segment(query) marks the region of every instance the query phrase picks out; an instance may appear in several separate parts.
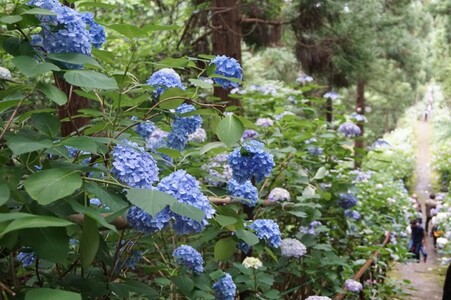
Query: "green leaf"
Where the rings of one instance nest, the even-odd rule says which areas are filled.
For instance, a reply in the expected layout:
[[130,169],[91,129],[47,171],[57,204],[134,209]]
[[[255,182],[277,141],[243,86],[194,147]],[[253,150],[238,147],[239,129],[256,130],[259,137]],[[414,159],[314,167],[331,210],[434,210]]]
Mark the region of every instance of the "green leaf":
[[239,118],[232,114],[222,119],[217,126],[215,132],[219,139],[225,144],[230,147],[236,144],[241,138],[244,131],[244,127],[242,123]]
[[115,79],[98,72],[89,70],[72,70],[65,73],[64,77],[67,82],[73,85],[87,88],[96,89],[103,89],[105,90],[118,89],[117,83]]
[[111,9],[115,9],[118,7],[115,5],[104,3],[95,2],[85,1],[87,2],[82,2],[77,4],[77,8],[82,7],[93,7],[100,8]]
[[158,31],[173,30],[177,30],[181,28],[180,26],[176,25],[160,25],[150,24],[145,26],[142,28],[146,31]]
[[190,62],[188,58],[184,57],[180,58],[166,58],[162,60],[157,63],[158,66],[162,66],[172,68],[183,68],[188,66],[189,62]]
[[53,262],[67,265],[69,248],[69,238],[66,231],[66,228],[58,227],[48,227],[44,228],[30,228],[19,231],[20,238],[24,245],[32,248],[40,258]]
[[84,136],[73,136],[61,141],[61,144],[64,145],[73,147],[82,151],[85,151],[93,154],[97,154],[98,152],[98,146],[90,137]]
[[36,289],[31,289],[27,292],[25,296],[25,300],[48,300],[52,299],[65,300],[82,300],[81,294],[76,293],[62,290],[58,289],[42,288],[34,288]]
[[108,284],[112,287],[113,292],[114,291],[118,288],[123,291],[126,290],[127,295],[121,298],[122,299],[132,299],[129,294],[130,292],[139,294],[149,299],[159,299],[158,294],[158,292],[147,284],[139,281],[131,280],[125,280],[125,281],[118,283],[112,283]]
[[5,222],[11,221],[17,219],[25,218],[29,217],[33,217],[36,215],[26,213],[16,212],[11,212],[7,213],[0,213],[0,223]]
[[236,231],[236,235],[239,239],[243,240],[247,244],[251,246],[256,244],[259,242],[259,238],[253,233],[252,232],[241,229]]
[[27,10],[21,13],[21,15],[42,15],[54,16],[58,15],[54,12],[50,10],[39,8],[34,8]]
[[183,97],[186,93],[186,92],[178,88],[170,88],[166,90],[165,90],[161,96],[160,95],[159,107],[163,109],[174,109],[181,105],[185,100]]
[[314,249],[326,251],[331,251],[333,250],[331,246],[332,245],[326,244],[317,244],[313,246]]
[[231,257],[235,251],[236,249],[236,243],[232,237],[222,239],[216,242],[214,249],[214,256],[215,260],[225,260]]
[[125,200],[124,201],[120,195],[101,187],[94,183],[89,183],[85,182],[85,186],[88,192],[94,194],[102,203],[110,208],[112,212],[118,211],[128,206],[128,204]]
[[166,193],[154,190],[144,189],[131,189],[127,191],[127,199],[133,204],[137,206],[148,213],[152,216],[154,216],[166,207],[172,205],[178,201],[172,196]]
[[88,216],[85,216],[83,223],[83,228],[82,235],[80,241],[80,258],[82,266],[85,270],[88,269],[92,262],[93,262],[99,247],[99,234],[97,224],[97,222]]
[[31,115],[31,119],[34,127],[40,132],[48,136],[53,137],[59,134],[61,126],[61,124],[60,120],[56,117],[49,113],[39,113]]
[[85,220],[87,216],[88,217],[98,223],[98,224],[115,232],[117,232],[116,227],[111,224],[110,224],[106,221],[105,217],[102,216],[98,210],[94,209],[91,207],[86,207],[82,205],[77,202],[71,202],[70,204],[71,206],[76,212],[84,214],[84,218]]
[[1,206],[6,203],[9,199],[10,195],[10,190],[8,185],[5,181],[1,180],[0,181],[0,206]]
[[195,86],[205,89],[212,89],[213,87],[213,85],[212,84],[200,79],[189,79],[189,82]]
[[78,65],[83,65],[87,64],[102,68],[102,67],[95,59],[90,56],[78,53],[53,53],[47,55],[47,58],[53,60],[61,62],[73,64]]
[[227,146],[222,142],[212,142],[203,146],[199,151],[200,155],[202,155],[208,152],[213,149],[220,148],[224,148],[225,150]]
[[14,135],[8,135],[6,138],[8,147],[12,150],[15,155],[20,155],[26,153],[44,149],[49,148],[53,146],[53,142],[48,137],[41,135],[35,133],[30,130],[24,129],[26,130],[21,130],[18,134]]
[[6,226],[3,231],[0,231],[0,237],[6,234],[6,233],[26,228],[30,228],[53,227],[63,227],[68,226],[74,224],[70,222],[56,217],[48,216],[44,216],[34,215],[34,216],[22,218],[14,220]]
[[108,26],[110,28],[130,39],[137,38],[143,38],[147,36],[147,32],[146,31],[141,29],[136,26],[128,24],[115,24]]
[[182,275],[172,278],[172,280],[179,290],[187,297],[194,288],[194,283],[192,279],[189,276],[185,275]]
[[288,211],[288,213],[301,218],[305,218],[307,217],[307,213],[306,213],[302,211]]
[[238,220],[236,218],[228,216],[222,215],[216,215],[214,219],[223,227],[224,227],[235,224]]
[[181,153],[178,151],[173,149],[167,148],[159,148],[157,149],[156,149],[158,153],[164,154],[174,159],[178,159],[179,158]]
[[59,67],[51,63],[46,62],[38,63],[34,58],[27,56],[18,56],[12,59],[12,63],[16,66],[21,73],[28,77],[35,77],[39,75],[44,74],[50,71],[60,71]]
[[195,207],[191,205],[184,203],[176,202],[171,205],[170,208],[171,211],[182,216],[185,216],[194,220],[200,223],[203,219],[205,215],[205,214],[202,210]]
[[314,177],[313,178],[313,179],[317,179],[318,180],[324,178],[327,174],[327,169],[324,167],[320,167],[317,171]]
[[12,24],[17,23],[23,20],[23,17],[22,17],[18,15],[7,15],[9,16],[4,16],[0,18],[0,21],[1,23],[10,24],[8,25]]
[[62,91],[53,85],[41,82],[39,82],[36,88],[45,95],[51,100],[57,104],[61,106],[67,103],[67,95]]
[[33,174],[27,178],[24,184],[25,189],[32,198],[42,205],[47,205],[57,200],[70,195],[82,186],[82,181],[79,170],[54,169],[50,169],[42,171]]

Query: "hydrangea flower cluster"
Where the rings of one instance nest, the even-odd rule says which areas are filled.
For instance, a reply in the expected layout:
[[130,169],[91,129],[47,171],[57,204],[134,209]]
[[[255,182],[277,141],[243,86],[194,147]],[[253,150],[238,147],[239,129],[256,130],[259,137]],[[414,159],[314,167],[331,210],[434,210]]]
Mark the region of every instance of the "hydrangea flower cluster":
[[184,90],[185,88],[182,83],[180,75],[171,68],[164,68],[155,72],[147,79],[146,83],[154,88],[153,95],[154,99],[156,99],[168,89],[171,88],[178,88]]
[[204,271],[203,264],[204,262],[201,254],[197,250],[190,246],[186,245],[182,245],[173,251],[173,256],[178,264],[182,266],[186,267],[186,269],[196,274],[200,274]]
[[305,299],[307,300],[333,300],[329,297],[325,296],[310,296]]
[[345,209],[348,209],[356,205],[357,204],[357,200],[354,194],[350,193],[342,193],[339,195],[339,199],[338,202],[341,207]]
[[272,220],[268,219],[257,219],[247,227],[251,228],[259,238],[268,241],[270,246],[276,248],[280,247],[281,243],[281,233],[278,224]]
[[122,269],[124,268],[128,268],[134,270],[136,266],[136,262],[137,263],[142,259],[143,255],[142,256],[142,251],[132,249],[135,243],[131,241],[130,240],[127,244],[125,240],[121,240],[120,243],[121,247],[120,248],[119,255],[121,259],[117,265],[115,271],[118,272]]
[[256,126],[260,126],[266,128],[273,126],[274,123],[272,119],[268,118],[258,118],[256,121]]
[[243,261],[242,263],[245,268],[249,268],[258,269],[262,267],[263,265],[261,261],[257,258],[253,257],[246,257]]
[[277,187],[273,189],[272,189],[269,194],[268,196],[268,200],[272,202],[281,201],[289,201],[290,199],[290,194],[287,190],[282,188]]
[[137,133],[142,137],[145,139],[146,139],[151,136],[151,135],[156,128],[155,124],[154,123],[150,121],[146,121],[146,122],[141,123],[136,126],[135,131]]
[[307,148],[307,152],[308,151],[310,155],[315,156],[319,156],[323,154],[324,150],[322,148],[314,146],[310,146]]
[[262,143],[254,140],[249,141],[244,143],[243,149],[240,147],[235,149],[228,157],[229,164],[233,171],[233,178],[239,183],[243,183],[255,177],[257,182],[262,180],[262,179],[270,174],[275,164],[272,155],[264,150]]
[[216,186],[220,186],[231,180],[232,176],[232,170],[227,162],[228,162],[228,154],[218,154],[207,164],[203,165],[201,168],[209,174],[205,176],[205,180],[209,185]]
[[0,67],[0,79],[3,80],[12,80],[12,76],[10,70],[6,68],[2,67]]
[[50,10],[56,13],[56,16],[47,16],[37,15],[41,23],[42,31],[38,34],[32,36],[32,42],[33,46],[40,46],[48,53],[79,53],[87,55],[91,55],[91,44],[98,48],[105,42],[106,38],[104,28],[95,22],[91,13],[79,13],[69,7],[62,5],[59,1],[53,0],[48,1],[32,0],[26,4],[32,6]]
[[391,145],[386,141],[382,139],[378,139],[371,145],[370,149],[372,150],[376,149],[391,148]]
[[243,133],[242,137],[241,138],[242,141],[249,140],[247,139],[252,139],[256,137],[258,137],[259,133],[257,131],[250,129],[246,129]]
[[165,208],[154,216],[153,217],[149,214],[138,207],[132,206],[128,212],[127,219],[130,226],[137,231],[146,234],[151,234],[161,230],[170,222],[171,218],[171,213],[168,207]]
[[[210,64],[215,64],[216,67],[214,73],[220,75],[227,77],[234,78],[242,80],[242,69],[239,63],[236,59],[232,58],[223,55],[221,56],[217,56],[212,60]],[[224,89],[235,88],[239,87],[239,83],[222,78],[213,78],[213,81],[217,84],[221,85]]]
[[218,300],[234,300],[235,298],[236,290],[236,286],[230,274],[226,273],[225,274],[225,275],[221,277],[218,281],[214,283],[212,287],[215,292],[215,299]]
[[89,200],[90,205],[95,206],[100,206],[102,205],[101,201],[97,198],[93,198]]
[[309,225],[308,227],[304,226],[300,226],[299,231],[302,233],[306,234],[317,235],[316,228],[317,227],[322,225],[322,223],[318,221],[312,221]]
[[277,95],[277,86],[276,86],[272,84],[261,85],[259,84],[251,84],[253,85],[249,85],[241,94],[245,94],[251,92],[255,92],[260,93],[264,95],[268,95],[275,96]]
[[35,252],[19,252],[17,255],[17,260],[22,263],[22,266],[24,267],[28,267],[33,266],[37,258],[37,256]]
[[201,232],[208,223],[207,219],[211,219],[215,212],[208,199],[201,191],[199,184],[195,178],[183,170],[179,170],[172,173],[168,176],[162,179],[157,186],[158,190],[169,194],[175,197],[179,202],[188,204],[202,210],[205,214],[203,219],[200,223],[191,218],[172,213],[175,220],[173,226],[174,230],[179,234],[189,234]]
[[366,122],[364,123],[368,122],[367,118],[362,114],[355,112],[353,112],[350,116],[350,118],[358,122]]
[[344,284],[345,289],[350,291],[353,292],[359,292],[361,291],[363,287],[361,283],[353,279],[347,279]]
[[307,250],[305,246],[298,240],[296,239],[287,238],[282,240],[281,245],[281,252],[282,256],[299,258],[306,254]]
[[353,179],[352,183],[364,182],[368,182],[368,181],[374,173],[374,172],[370,170],[366,171],[360,170],[353,170],[355,171],[351,171],[350,174],[354,174],[355,176],[354,181]]
[[329,98],[334,101],[335,100],[341,97],[338,93],[334,91],[331,91],[326,93],[322,96],[327,99]]
[[162,148],[167,147],[167,137],[169,133],[160,129],[161,128],[155,128],[152,132],[146,139],[146,148],[153,152],[155,152],[157,148]]
[[190,142],[203,143],[207,138],[207,136],[206,131],[202,128],[198,128],[194,133],[190,134],[189,133],[188,140]]
[[125,145],[116,145],[113,150],[113,167],[111,171],[112,173],[117,179],[131,187],[138,188],[150,188],[155,181],[158,181],[158,168],[155,161],[152,156],[141,147],[140,147],[135,143],[125,140]]
[[296,79],[296,82],[303,84],[310,82],[312,82],[314,80],[313,77],[305,74],[300,76]]
[[196,110],[195,107],[184,103],[175,110],[176,116],[172,125],[172,130],[168,136],[168,146],[173,149],[182,150],[184,149],[188,140],[190,134],[192,134],[198,129],[199,129],[203,121],[201,117],[198,115],[186,117],[178,116],[181,114]]
[[358,126],[351,122],[345,122],[339,126],[338,131],[344,134],[346,138],[357,137],[355,136],[360,136],[361,132],[361,130]]
[[251,207],[255,206],[258,200],[258,191],[256,187],[252,185],[251,181],[247,181],[243,184],[239,184],[238,182],[234,180],[230,180],[227,185],[227,191],[230,196],[240,198],[240,202],[247,206]]
[[345,218],[346,217],[351,218],[355,220],[359,220],[361,216],[360,215],[357,211],[352,210],[348,210],[348,209],[344,211]]

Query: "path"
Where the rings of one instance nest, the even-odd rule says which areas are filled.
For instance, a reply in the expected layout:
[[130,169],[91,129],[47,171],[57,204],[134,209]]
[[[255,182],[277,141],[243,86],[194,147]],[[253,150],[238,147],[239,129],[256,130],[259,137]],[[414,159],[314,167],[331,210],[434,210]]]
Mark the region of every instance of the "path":
[[[405,285],[402,286],[403,290],[410,295],[402,299],[419,300],[442,300],[443,281],[444,281],[443,275],[446,271],[445,267],[441,267],[436,252],[434,251],[432,238],[428,235],[427,242],[427,247],[428,259],[427,263],[423,263],[409,262],[405,264],[397,264],[394,271],[392,272],[391,277],[396,279],[407,280],[411,282],[411,286]],[[425,212],[424,202],[428,198],[431,191],[431,181],[430,158],[431,156],[429,147],[432,141],[430,122],[418,121],[416,128],[417,143],[416,160],[416,178],[415,191],[422,205],[422,211]],[[425,213],[422,220],[425,221]]]

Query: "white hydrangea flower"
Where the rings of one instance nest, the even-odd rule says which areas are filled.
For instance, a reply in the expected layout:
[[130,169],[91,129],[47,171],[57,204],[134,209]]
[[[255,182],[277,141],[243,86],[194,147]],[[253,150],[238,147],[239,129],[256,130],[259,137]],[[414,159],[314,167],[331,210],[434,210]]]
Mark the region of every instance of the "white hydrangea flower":
[[332,299],[326,296],[310,296],[305,299],[307,300],[332,300]]
[[437,242],[436,240],[437,245],[440,249],[444,248],[444,246],[448,243],[448,239],[444,238],[440,237],[442,238],[437,238]]
[[262,263],[258,258],[252,257],[246,257],[243,261],[242,263],[244,267],[249,268],[259,269],[260,268],[264,265]]
[[281,245],[281,250],[282,256],[299,258],[306,254],[307,250],[305,246],[299,240],[295,239],[287,238],[288,239],[283,239]]
[[12,76],[10,71],[6,68],[2,67],[0,67],[0,79],[7,80],[12,80]]
[[288,201],[290,200],[290,196],[289,192],[285,189],[277,187],[273,189],[272,189],[268,196],[268,200],[272,202],[281,201]]

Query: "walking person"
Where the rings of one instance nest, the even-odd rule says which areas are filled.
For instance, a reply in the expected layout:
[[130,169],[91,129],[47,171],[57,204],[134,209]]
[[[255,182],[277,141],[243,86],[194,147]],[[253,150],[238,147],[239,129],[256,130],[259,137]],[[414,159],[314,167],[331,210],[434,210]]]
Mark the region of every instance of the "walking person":
[[426,264],[427,258],[427,253],[425,249],[426,245],[426,234],[424,229],[420,224],[419,226],[418,221],[419,220],[415,219],[411,221],[411,246],[409,250],[410,252],[414,253],[414,255],[418,263],[420,262],[420,251],[423,257],[423,260]]
[[435,200],[436,197],[435,194],[431,193],[428,200],[427,199],[425,203],[426,217],[426,225],[425,223],[426,234],[429,234],[429,224],[432,218],[431,209],[436,208],[437,204],[437,203]]

